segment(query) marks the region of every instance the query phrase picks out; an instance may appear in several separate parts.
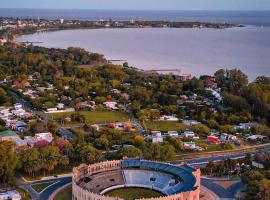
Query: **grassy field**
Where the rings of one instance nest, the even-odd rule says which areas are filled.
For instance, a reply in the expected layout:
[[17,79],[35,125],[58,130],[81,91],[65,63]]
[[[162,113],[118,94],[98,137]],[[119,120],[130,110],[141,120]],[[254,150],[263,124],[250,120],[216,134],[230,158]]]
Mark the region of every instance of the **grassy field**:
[[[99,124],[111,122],[115,122],[119,121],[121,122],[126,121],[129,119],[129,115],[125,112],[117,111],[80,111],[77,113],[79,113],[85,116],[86,122],[88,124]],[[69,117],[75,112],[69,112],[67,113],[57,113],[47,114],[48,118],[51,119],[63,119],[67,117]]]
[[173,121],[156,121],[152,122],[148,121],[150,122],[145,122],[145,125],[143,126],[147,126],[145,128],[149,129],[147,130],[164,131],[184,131],[185,129],[185,125],[181,123]]
[[62,190],[58,192],[54,198],[54,200],[71,200],[72,198],[72,186],[70,185],[68,186]]
[[132,200],[136,199],[145,198],[157,197],[164,196],[163,194],[157,191],[152,190],[148,189],[140,188],[120,188],[122,189],[117,189],[106,193],[107,196],[116,197],[122,198],[126,200]]
[[50,185],[54,183],[54,181],[48,181],[50,182],[46,182],[38,184],[31,185],[31,186],[35,191],[39,193],[43,190]]

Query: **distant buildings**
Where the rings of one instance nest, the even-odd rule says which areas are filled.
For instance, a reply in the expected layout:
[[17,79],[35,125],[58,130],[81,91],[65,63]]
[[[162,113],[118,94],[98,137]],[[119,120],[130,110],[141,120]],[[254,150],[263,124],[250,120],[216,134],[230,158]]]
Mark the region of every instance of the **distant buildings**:
[[4,193],[0,193],[0,200],[20,200],[22,199],[20,193],[15,190],[11,191],[5,192]]
[[191,126],[200,124],[201,123],[196,120],[183,120],[183,124],[187,126]]
[[53,137],[51,133],[36,133],[34,137],[30,136],[25,136],[24,139],[21,139],[14,131],[6,130],[8,131],[4,131],[0,132],[0,141],[10,141],[15,143],[16,145],[16,149],[23,148],[34,147],[36,143],[43,141],[47,142],[45,143],[50,143],[53,141]]
[[103,103],[107,109],[114,110],[118,110],[117,102],[115,102],[109,99],[108,99]]
[[175,115],[162,115],[159,120],[164,121],[178,121],[179,120],[177,116]]
[[163,142],[163,138],[161,132],[159,131],[152,131],[152,143],[162,143]]

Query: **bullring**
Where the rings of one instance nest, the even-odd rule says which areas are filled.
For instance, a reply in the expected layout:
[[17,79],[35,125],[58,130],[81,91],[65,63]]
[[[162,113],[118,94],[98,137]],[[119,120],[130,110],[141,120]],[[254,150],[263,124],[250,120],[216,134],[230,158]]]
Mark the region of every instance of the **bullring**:
[[149,199],[164,200],[199,200],[200,188],[200,170],[186,165],[175,166],[167,163],[157,162],[135,159],[127,159],[123,160],[118,160],[102,162],[89,165],[83,164],[73,169],[72,192],[72,200],[121,200],[121,198],[108,196],[106,194],[111,191],[121,188],[145,188],[157,191],[162,195],[159,197],[153,197]]

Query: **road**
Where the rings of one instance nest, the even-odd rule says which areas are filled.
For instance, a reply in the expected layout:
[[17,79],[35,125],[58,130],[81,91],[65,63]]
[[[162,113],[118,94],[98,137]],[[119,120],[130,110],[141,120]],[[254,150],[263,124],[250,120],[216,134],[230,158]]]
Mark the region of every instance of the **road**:
[[[188,159],[182,160],[176,160],[171,162],[171,163],[176,165],[181,163],[184,162],[185,162],[190,165],[196,167],[201,167],[205,166],[208,162],[212,161],[214,162],[218,162],[222,160],[230,158],[231,159],[238,159],[243,158],[248,154],[246,153],[239,153],[237,154],[226,155],[218,156],[212,156],[201,158]],[[268,147],[262,150],[263,151],[270,152],[270,148]]]
[[[63,186],[69,183],[71,183],[72,179],[72,177],[71,176],[67,176],[65,177],[57,178],[53,178],[49,179],[36,181],[30,182],[29,183],[24,181],[20,178],[19,180],[18,178],[18,182],[17,186],[24,189],[25,190],[30,194],[33,200],[48,200],[52,193]],[[49,181],[54,181],[54,183],[46,188],[42,191],[39,193],[34,190],[31,186],[31,185],[35,184],[39,184],[47,182],[51,182]]]
[[24,99],[14,92],[9,90],[8,93],[8,95],[12,97],[18,101],[19,103],[23,105],[23,107],[30,111],[34,114],[42,118],[46,118],[44,112],[40,111],[35,108],[34,107],[33,105]]
[[[35,181],[30,183],[23,181],[20,177],[18,180],[18,186],[24,189],[29,192],[33,199],[38,200],[48,200],[50,196],[53,192],[72,181],[72,177],[70,176],[66,176],[68,177],[54,178],[43,180]],[[238,190],[242,187],[243,187],[243,183],[238,179],[212,179],[204,177],[202,177],[201,180],[201,184],[207,188],[213,191],[221,198],[232,198]],[[202,158],[198,158],[185,160],[180,160],[172,161],[171,164],[176,164],[174,165],[180,164],[183,162],[185,162],[192,166],[197,167],[202,167],[206,165],[209,161],[217,162],[228,158],[233,159],[244,158],[246,155],[246,153],[241,153],[237,154],[220,156],[215,156]],[[38,193],[30,186],[33,184],[43,183],[49,181],[54,181],[56,182],[45,189],[45,190],[40,193]],[[226,188],[220,186],[220,185],[216,183],[222,181],[232,181],[236,182],[234,183],[230,187]],[[270,151],[270,148],[265,148],[264,151]]]

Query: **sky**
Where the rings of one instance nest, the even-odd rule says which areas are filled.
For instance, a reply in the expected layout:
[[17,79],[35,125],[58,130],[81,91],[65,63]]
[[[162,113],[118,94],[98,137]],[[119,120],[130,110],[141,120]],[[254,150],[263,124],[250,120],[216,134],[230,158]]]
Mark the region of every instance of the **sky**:
[[0,8],[35,8],[44,9],[48,8],[57,9],[113,9],[136,10],[270,10],[270,0],[0,0]]

